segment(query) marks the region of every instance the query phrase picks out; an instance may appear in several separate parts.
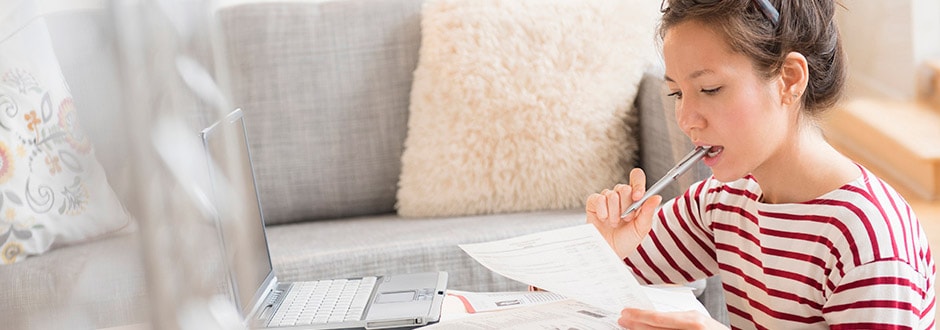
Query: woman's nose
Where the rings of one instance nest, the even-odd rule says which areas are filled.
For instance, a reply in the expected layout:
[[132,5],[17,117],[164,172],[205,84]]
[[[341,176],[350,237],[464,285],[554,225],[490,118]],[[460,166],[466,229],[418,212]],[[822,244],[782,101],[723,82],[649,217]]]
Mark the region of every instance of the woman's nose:
[[677,123],[681,130],[688,135],[693,130],[700,130],[704,128],[706,123],[695,105],[685,102],[685,100],[679,100],[676,104],[676,117]]

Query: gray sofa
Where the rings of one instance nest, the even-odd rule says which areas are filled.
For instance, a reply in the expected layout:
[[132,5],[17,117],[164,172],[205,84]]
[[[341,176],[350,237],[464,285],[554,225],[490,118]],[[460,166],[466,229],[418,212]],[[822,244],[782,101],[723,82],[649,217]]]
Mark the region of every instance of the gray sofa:
[[[394,206],[403,142],[406,136],[411,75],[417,64],[420,41],[420,0],[241,3],[216,12],[223,33],[233,104],[244,109],[274,266],[280,279],[297,280],[390,273],[443,270],[449,272],[451,288],[478,291],[523,290],[525,285],[504,279],[477,264],[458,249],[457,244],[487,241],[584,223],[583,209],[427,219],[407,219],[396,216]],[[0,267],[0,316],[5,328],[100,328],[148,321],[147,269],[141,260],[140,236],[131,234],[58,249],[20,263]],[[114,38],[115,24],[108,9],[83,9],[50,14],[48,23],[64,73],[90,135],[97,142],[111,139],[116,129],[94,126],[98,117],[122,107],[114,94],[121,89]],[[675,125],[670,105],[663,105],[661,69],[653,67],[644,77],[635,104],[638,112],[639,164],[651,178],[658,178],[692,147]],[[121,155],[99,147],[97,153],[119,195],[128,188]],[[699,296],[716,318],[723,318],[720,283],[714,282]],[[698,167],[664,192],[667,197],[677,195],[679,188],[709,174],[706,168]]]

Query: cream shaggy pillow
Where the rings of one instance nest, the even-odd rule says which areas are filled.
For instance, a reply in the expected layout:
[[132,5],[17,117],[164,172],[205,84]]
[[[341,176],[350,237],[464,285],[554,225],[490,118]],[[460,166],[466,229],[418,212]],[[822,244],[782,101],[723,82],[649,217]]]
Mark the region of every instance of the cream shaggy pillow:
[[659,14],[653,1],[596,0],[429,0],[422,9],[422,36],[418,67],[414,73],[409,120],[396,206],[401,217],[448,216],[582,207],[585,196],[625,180],[627,172],[635,164],[636,136],[631,128],[636,119],[633,104],[640,78],[655,55],[653,31]]

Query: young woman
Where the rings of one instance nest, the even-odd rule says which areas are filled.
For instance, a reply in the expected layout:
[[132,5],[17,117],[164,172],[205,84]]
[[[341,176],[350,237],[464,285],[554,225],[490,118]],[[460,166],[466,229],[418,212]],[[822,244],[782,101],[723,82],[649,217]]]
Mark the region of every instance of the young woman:
[[[826,141],[817,124],[820,115],[836,103],[844,87],[845,61],[834,17],[835,0],[669,0],[660,26],[669,95],[675,98],[677,123],[696,146],[713,146],[703,161],[714,172],[712,177],[691,186],[683,195],[660,206],[660,196],[648,199],[639,210],[621,219],[621,212],[644,195],[646,180],[643,170],[633,169],[628,182],[587,198],[587,221],[595,226],[640,280],[650,283],[682,283],[720,274],[732,328],[783,329],[933,329],[935,312],[935,267],[926,236],[910,206],[894,189],[861,166],[837,152]],[[672,313],[625,309],[619,322],[628,329],[693,328],[724,328],[722,324],[694,312]]]

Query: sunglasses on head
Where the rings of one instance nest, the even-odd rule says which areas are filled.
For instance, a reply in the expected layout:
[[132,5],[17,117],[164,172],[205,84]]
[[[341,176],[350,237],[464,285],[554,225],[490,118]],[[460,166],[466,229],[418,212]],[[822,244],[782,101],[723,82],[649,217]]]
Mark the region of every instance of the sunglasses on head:
[[[775,7],[771,4],[769,0],[753,0],[752,2],[756,3],[758,8],[761,12],[776,28],[779,23],[779,13]],[[698,4],[713,4],[722,0],[696,0],[695,2]],[[662,0],[660,11],[664,13],[669,9],[667,3],[668,0]]]

